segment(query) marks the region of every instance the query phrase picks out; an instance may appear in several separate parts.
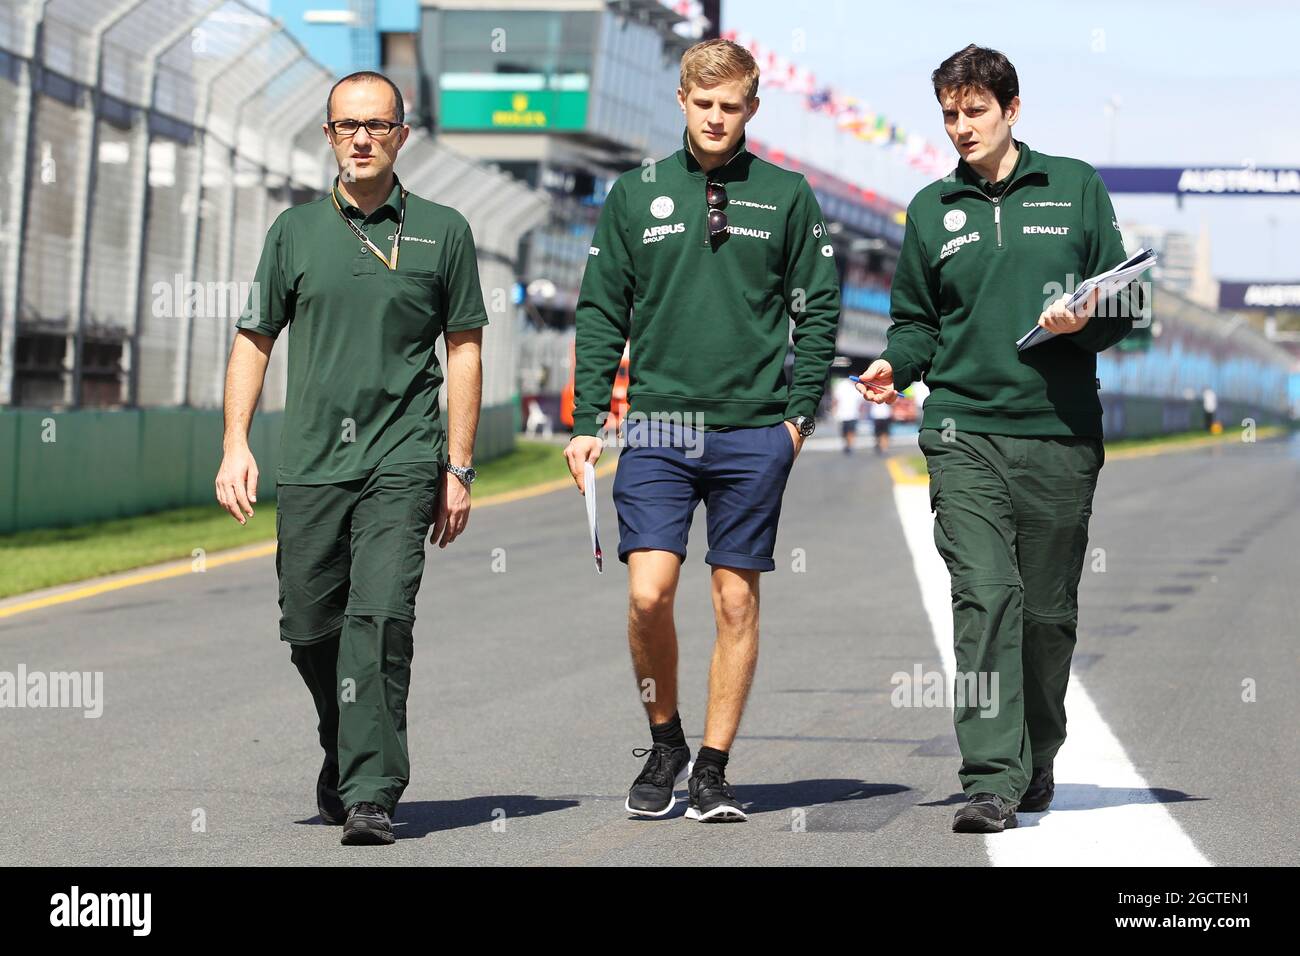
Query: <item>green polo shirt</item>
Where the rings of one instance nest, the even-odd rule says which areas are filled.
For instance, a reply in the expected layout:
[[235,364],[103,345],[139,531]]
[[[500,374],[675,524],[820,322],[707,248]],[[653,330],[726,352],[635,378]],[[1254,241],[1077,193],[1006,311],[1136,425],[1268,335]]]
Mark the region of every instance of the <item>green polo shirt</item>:
[[[446,460],[446,439],[437,398],[444,376],[434,348],[440,334],[477,328],[487,324],[473,238],[468,223],[458,211],[408,193],[397,271],[390,270],[350,230],[329,196],[285,210],[269,229],[248,303],[236,327],[274,337],[289,326],[288,376],[278,481],[287,484],[325,484],[362,478],[379,465]],[[397,180],[386,202],[366,217],[333,187],[340,208],[389,258],[402,200]]]

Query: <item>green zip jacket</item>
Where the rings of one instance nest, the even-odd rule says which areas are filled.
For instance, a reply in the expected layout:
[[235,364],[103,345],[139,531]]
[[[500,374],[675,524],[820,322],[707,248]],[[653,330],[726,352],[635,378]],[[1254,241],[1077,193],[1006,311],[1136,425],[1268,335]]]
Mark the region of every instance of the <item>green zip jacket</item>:
[[1015,344],[1053,300],[1073,291],[1083,280],[1125,261],[1123,242],[1108,193],[1095,169],[1082,161],[1036,153],[1017,140],[1018,160],[1000,195],[989,195],[989,185],[963,159],[953,174],[922,189],[908,206],[904,239],[891,290],[891,325],[882,357],[892,364],[897,389],[922,378],[931,391],[925,402],[922,428],[953,427],[975,433],[1029,436],[1102,436],[1102,409],[1097,393],[1096,354],[1127,336],[1142,299],[1134,286],[1101,303],[1084,329],[1018,352]]
[[[597,435],[610,408],[613,381],[627,341],[630,355],[629,403],[635,414],[681,414],[695,427],[772,426],[787,417],[815,414],[835,350],[840,305],[838,273],[818,202],[803,175],[770,164],[746,150],[743,134],[735,156],[707,176],[685,146],[667,158],[623,174],[613,183],[595,230],[576,310],[574,435]],[[707,225],[706,183],[722,183],[727,193],[728,234],[710,241]],[[794,320],[794,380],[787,385],[784,366],[791,334],[789,318]]]

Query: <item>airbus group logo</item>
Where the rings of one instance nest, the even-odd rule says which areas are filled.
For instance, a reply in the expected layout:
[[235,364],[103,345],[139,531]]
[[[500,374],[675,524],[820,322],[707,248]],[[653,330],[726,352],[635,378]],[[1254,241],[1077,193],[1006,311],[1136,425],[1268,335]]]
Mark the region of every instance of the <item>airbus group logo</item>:
[[946,213],[943,219],[943,224],[948,231],[955,232],[959,230],[966,224],[967,218],[966,214],[963,210],[957,209],[953,209]]
[[643,237],[643,244],[648,244],[660,241],[672,234],[685,232],[685,224],[679,221],[678,223],[648,227],[644,230]]
[[664,219],[670,216],[676,207],[671,197],[663,195],[653,200],[650,206],[650,211],[655,218]]
[[940,255],[941,260],[945,259],[959,251],[964,245],[980,241],[980,233],[975,231],[964,235],[951,239],[941,248]]

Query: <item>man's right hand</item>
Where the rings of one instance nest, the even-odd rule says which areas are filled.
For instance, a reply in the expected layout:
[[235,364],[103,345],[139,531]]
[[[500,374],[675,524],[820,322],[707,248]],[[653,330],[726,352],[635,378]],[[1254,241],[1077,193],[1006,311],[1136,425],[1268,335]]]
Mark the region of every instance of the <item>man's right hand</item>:
[[245,512],[249,518],[254,514],[252,505],[257,499],[258,469],[253,455],[247,445],[226,449],[215,483],[217,500],[241,525],[246,524]]
[[[883,359],[877,359],[867,369],[858,376],[860,381],[854,384],[860,395],[868,401],[878,404],[883,403],[892,405],[898,400],[898,394],[893,385],[893,371],[891,363]],[[869,388],[868,383],[879,386],[882,388]]]
[[589,462],[594,466],[599,460],[603,451],[603,440],[597,436],[574,436],[564,451],[564,455],[570,471],[579,491],[585,495],[584,478],[584,465]]

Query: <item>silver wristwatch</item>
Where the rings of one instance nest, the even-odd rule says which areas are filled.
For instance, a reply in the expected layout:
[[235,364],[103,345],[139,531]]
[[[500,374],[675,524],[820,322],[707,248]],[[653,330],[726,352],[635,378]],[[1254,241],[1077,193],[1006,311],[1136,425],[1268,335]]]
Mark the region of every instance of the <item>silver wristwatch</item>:
[[446,470],[457,478],[468,490],[477,477],[476,471],[472,466],[468,467],[463,467],[454,465],[449,462],[446,466]]
[[811,436],[815,430],[816,424],[815,419],[810,416],[794,416],[785,420],[795,426],[800,435],[805,439]]

